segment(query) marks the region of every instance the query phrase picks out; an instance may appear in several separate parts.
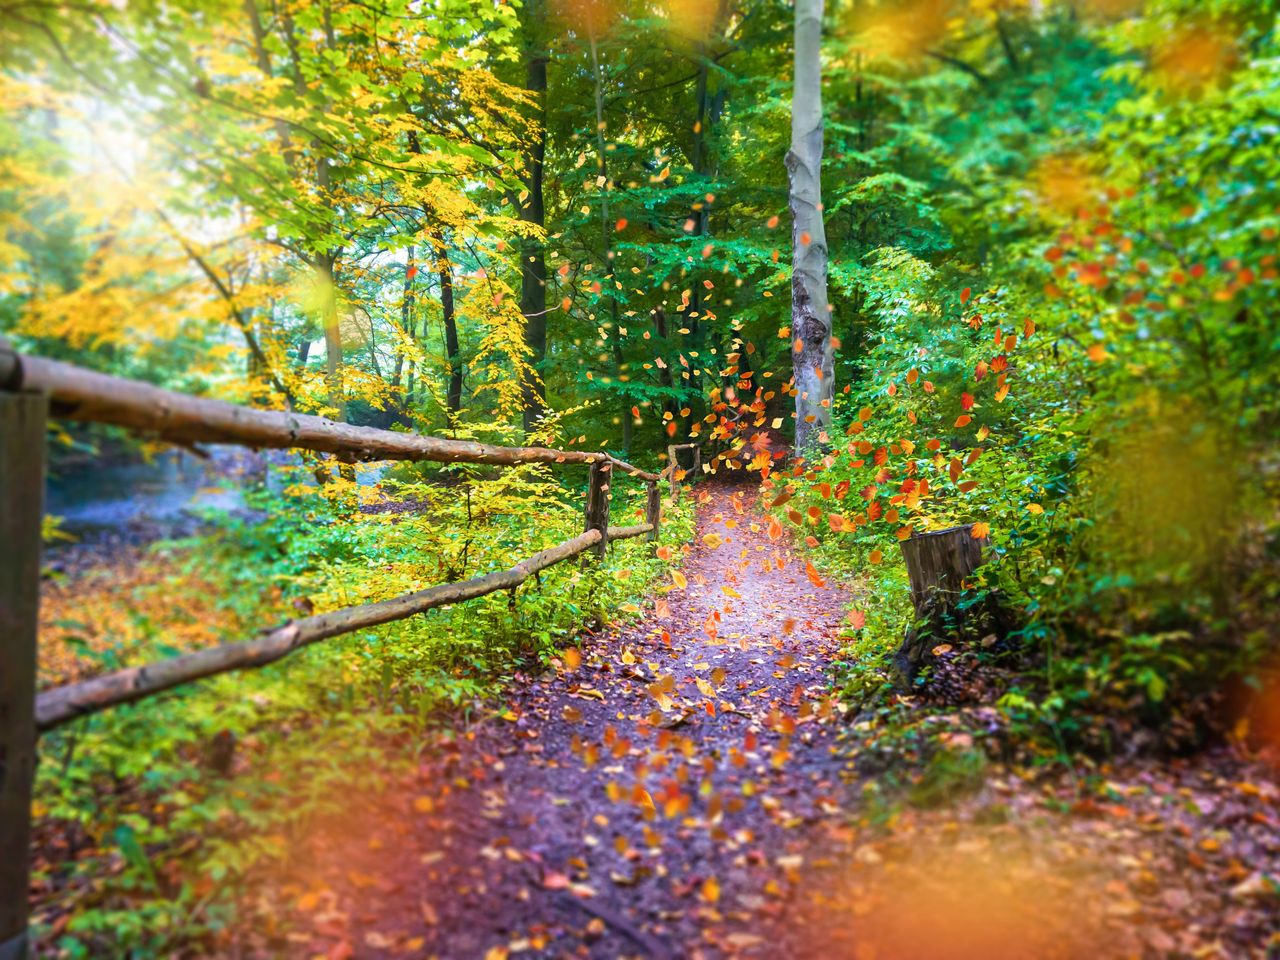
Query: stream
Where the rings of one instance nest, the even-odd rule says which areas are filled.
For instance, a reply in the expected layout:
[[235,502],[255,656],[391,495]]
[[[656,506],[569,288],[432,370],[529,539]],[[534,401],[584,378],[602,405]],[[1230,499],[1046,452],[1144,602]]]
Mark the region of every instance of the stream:
[[[80,546],[140,545],[154,540],[191,535],[202,526],[201,512],[208,509],[247,513],[246,492],[265,483],[271,490],[281,490],[286,482],[279,471],[268,467],[301,464],[297,454],[276,451],[256,452],[232,446],[209,447],[207,460],[181,450],[166,451],[147,459],[138,455],[86,459],[50,466],[46,483],[45,513],[62,519],[60,529],[75,538],[75,543],[59,540],[45,546],[52,555]],[[357,466],[359,483],[376,484],[385,470],[381,464]],[[303,473],[304,482],[315,484],[309,473]]]

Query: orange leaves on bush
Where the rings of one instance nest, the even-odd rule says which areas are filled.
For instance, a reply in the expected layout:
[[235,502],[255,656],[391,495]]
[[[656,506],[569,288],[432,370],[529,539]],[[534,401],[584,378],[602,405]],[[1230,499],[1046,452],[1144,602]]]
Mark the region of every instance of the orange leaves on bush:
[[970,298],[971,292],[971,288],[967,287],[961,291],[960,297],[960,301],[962,305],[968,302]]
[[776,214],[767,220],[766,224],[768,228],[772,229],[777,227],[779,222],[779,218]]
[[968,411],[972,409],[976,400],[973,395],[965,391],[961,396],[961,405],[963,410]]
[[913,384],[919,379],[919,370],[916,368],[912,368],[906,376],[906,382],[909,384]]
[[964,414],[957,418],[955,425],[956,428],[961,428],[966,426],[972,422],[972,417],[966,414]]
[[870,407],[863,407],[859,412],[859,420],[863,422],[869,421],[874,413]]
[[953,457],[950,462],[948,472],[950,479],[954,482],[958,479],[961,474],[963,468],[959,458]]
[[971,536],[975,539],[982,539],[988,537],[990,533],[990,526],[985,522],[978,522],[972,525]]
[[849,616],[849,622],[853,630],[860,630],[865,627],[866,617],[866,612],[859,610],[851,610]]
[[782,533],[782,527],[776,518],[770,517],[768,524],[768,535],[770,540],[775,541],[781,537]]
[[868,561],[872,564],[878,564],[882,561],[883,557],[882,551],[878,549],[873,549],[868,557]]

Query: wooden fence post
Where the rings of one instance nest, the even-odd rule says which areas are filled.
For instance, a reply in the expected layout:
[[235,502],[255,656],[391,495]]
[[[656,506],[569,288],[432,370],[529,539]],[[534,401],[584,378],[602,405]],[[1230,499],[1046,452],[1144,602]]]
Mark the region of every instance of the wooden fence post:
[[36,742],[34,715],[37,622],[48,400],[43,394],[6,392],[0,387],[0,545],[0,692],[0,960],[25,960],[31,950],[27,937],[30,825]]
[[649,481],[647,487],[646,522],[652,525],[653,529],[648,535],[648,541],[658,540],[659,532],[661,505],[661,496],[657,481]]
[[[679,452],[683,450],[692,450],[690,469],[683,471],[688,478],[696,478],[701,465],[700,445],[692,443],[668,445],[668,460],[671,484],[671,503],[679,502],[680,482],[675,474],[682,469],[679,462]],[[692,484],[692,479],[687,481]]]
[[677,471],[681,469],[679,463],[678,452],[681,446],[677,445],[668,445],[668,468],[670,472],[671,498],[671,502],[674,504],[679,502],[680,490],[680,482],[677,476]]
[[595,549],[596,556],[602,559],[606,556],[610,508],[610,486],[612,463],[606,460],[597,462],[591,465],[586,503],[585,531],[598,530],[601,534],[601,538]]

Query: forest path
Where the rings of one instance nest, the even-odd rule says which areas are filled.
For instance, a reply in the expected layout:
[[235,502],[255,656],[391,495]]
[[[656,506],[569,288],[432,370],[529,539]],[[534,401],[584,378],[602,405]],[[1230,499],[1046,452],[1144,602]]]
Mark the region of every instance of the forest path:
[[[349,829],[325,834],[310,874],[326,893],[306,900],[314,933],[291,937],[300,956],[361,957],[649,956],[680,957],[778,951],[779,925],[816,841],[842,829],[841,766],[832,749],[840,715],[828,696],[827,668],[837,649],[845,596],[794,553],[777,528],[773,539],[752,491],[718,484],[698,488],[697,533],[682,567],[687,583],[656,599],[640,622],[587,636],[577,659],[513,689],[507,711],[424,760],[417,784],[382,800],[381,811],[353,811]],[[797,943],[786,955],[807,954]]]

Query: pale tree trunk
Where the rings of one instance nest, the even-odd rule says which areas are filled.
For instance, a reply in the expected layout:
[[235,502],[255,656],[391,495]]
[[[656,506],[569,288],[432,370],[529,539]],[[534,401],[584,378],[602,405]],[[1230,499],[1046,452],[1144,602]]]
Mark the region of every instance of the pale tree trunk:
[[786,157],[790,188],[789,203],[793,224],[792,320],[793,366],[796,395],[796,454],[811,455],[830,425],[830,405],[833,394],[833,349],[827,297],[827,247],[822,211],[820,173],[823,144],[823,122],[821,92],[821,32],[824,0],[796,0],[794,43],[794,77],[791,148]]
[[320,258],[319,273],[322,286],[320,312],[326,348],[326,378],[330,405],[336,408],[335,420],[346,421],[346,403],[342,387],[341,366],[343,359],[343,346],[337,300],[335,257],[326,255]]

